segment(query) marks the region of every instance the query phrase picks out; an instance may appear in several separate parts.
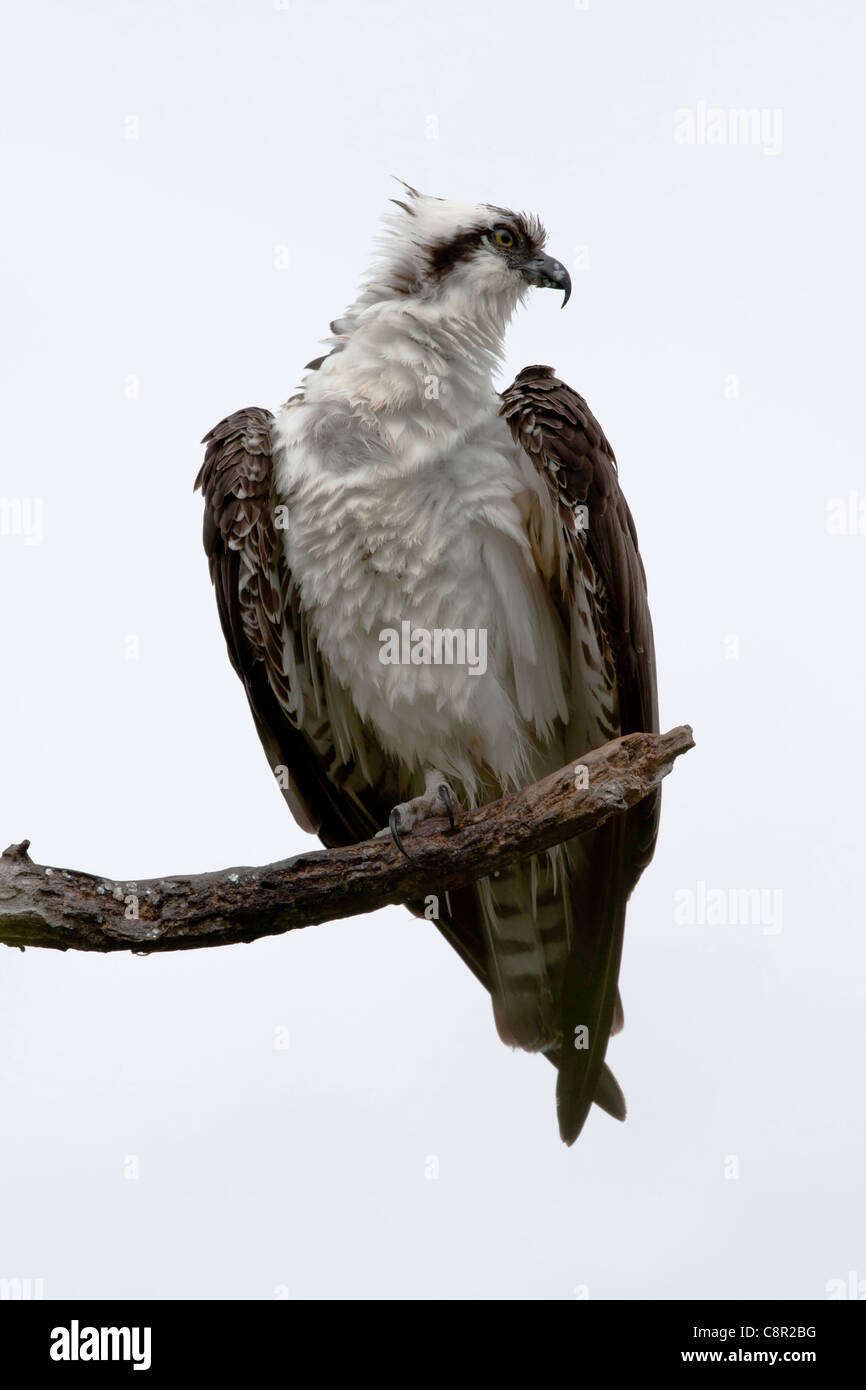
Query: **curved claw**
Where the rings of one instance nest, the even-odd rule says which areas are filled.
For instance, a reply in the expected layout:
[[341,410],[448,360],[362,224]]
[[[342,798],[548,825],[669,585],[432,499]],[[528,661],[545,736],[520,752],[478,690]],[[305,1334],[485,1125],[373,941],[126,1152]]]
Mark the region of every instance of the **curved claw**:
[[454,800],[451,789],[447,784],[443,784],[438,787],[438,795],[445,806],[451,829],[455,830]]
[[392,838],[396,846],[407,859],[411,858],[404,846],[400,838],[399,831],[399,809],[395,807],[391,812],[389,818],[389,827]]

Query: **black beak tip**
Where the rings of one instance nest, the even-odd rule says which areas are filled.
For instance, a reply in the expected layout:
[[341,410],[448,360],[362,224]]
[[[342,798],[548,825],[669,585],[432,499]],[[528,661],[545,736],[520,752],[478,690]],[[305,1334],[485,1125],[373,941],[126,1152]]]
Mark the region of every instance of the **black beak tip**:
[[562,288],[563,292],[563,299],[561,308],[564,308],[570,299],[572,290],[572,284],[570,276],[568,272],[562,264],[558,262],[557,267],[557,276],[558,286]]
[[523,271],[524,278],[530,285],[560,289],[563,293],[563,309],[571,296],[572,286],[570,275],[563,264],[551,257],[542,254],[529,261]]

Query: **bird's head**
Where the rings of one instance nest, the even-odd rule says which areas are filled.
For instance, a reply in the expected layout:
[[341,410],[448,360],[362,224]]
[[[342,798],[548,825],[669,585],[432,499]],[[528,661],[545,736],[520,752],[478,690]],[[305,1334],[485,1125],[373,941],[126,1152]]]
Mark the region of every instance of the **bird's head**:
[[408,296],[432,302],[447,297],[469,315],[475,307],[491,310],[499,316],[508,317],[531,285],[563,290],[563,307],[571,294],[571,279],[564,265],[544,252],[545,230],[537,218],[492,205],[457,202],[424,195],[404,183],[405,197],[393,200],[400,211],[385,216],[387,235],[383,243],[383,253],[367,285],[367,295]]

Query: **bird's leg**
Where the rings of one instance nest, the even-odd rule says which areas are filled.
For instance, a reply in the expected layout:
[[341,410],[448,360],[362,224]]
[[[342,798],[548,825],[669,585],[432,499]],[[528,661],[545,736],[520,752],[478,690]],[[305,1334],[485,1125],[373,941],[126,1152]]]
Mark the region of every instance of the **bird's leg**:
[[388,826],[378,833],[379,837],[390,836],[403,854],[410,858],[400,837],[425,819],[447,816],[451,827],[455,829],[455,812],[460,809],[460,802],[444,776],[438,769],[428,769],[425,775],[425,790],[423,794],[394,807],[390,814]]

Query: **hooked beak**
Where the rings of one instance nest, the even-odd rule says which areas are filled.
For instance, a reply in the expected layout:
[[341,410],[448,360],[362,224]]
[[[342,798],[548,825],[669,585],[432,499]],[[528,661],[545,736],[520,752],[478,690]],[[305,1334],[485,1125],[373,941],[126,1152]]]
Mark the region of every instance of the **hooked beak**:
[[561,289],[564,293],[562,307],[564,308],[570,297],[572,286],[568,271],[560,262],[543,253],[532,257],[521,269],[522,276],[531,286]]

